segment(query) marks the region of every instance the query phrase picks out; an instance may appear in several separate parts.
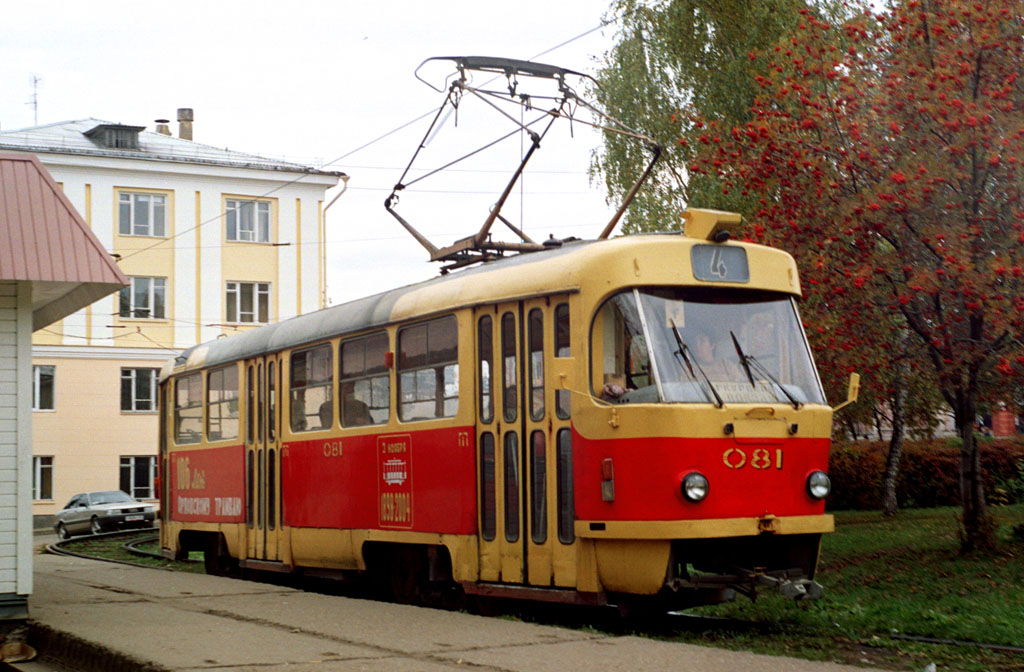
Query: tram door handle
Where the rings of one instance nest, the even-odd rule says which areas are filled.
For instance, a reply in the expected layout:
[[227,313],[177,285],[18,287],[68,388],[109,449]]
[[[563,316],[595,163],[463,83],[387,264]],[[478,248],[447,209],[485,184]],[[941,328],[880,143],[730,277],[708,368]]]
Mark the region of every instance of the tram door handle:
[[571,357],[556,357],[551,360],[552,375],[557,389],[566,390],[570,390],[574,387],[572,377],[575,366],[575,359]]

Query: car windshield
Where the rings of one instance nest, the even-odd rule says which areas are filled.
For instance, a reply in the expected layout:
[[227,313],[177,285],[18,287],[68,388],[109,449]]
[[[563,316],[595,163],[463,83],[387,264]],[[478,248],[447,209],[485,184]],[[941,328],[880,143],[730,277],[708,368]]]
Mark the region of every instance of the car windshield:
[[130,496],[122,491],[106,491],[102,492],[96,492],[89,495],[90,504],[94,505],[114,503],[129,503],[134,501]]
[[693,403],[792,403],[795,407],[807,403],[824,404],[825,400],[793,299],[777,293],[717,290],[712,292],[699,288],[633,289],[615,295],[603,304],[594,320],[592,340],[595,383],[602,398],[618,403],[688,402]]

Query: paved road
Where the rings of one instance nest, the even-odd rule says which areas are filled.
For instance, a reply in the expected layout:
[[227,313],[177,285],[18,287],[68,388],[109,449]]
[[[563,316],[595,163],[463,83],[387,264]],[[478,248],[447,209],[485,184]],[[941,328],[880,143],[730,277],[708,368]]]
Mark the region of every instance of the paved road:
[[[42,653],[82,656],[81,669],[131,671],[141,669],[192,672],[228,671],[279,672],[389,671],[432,672],[472,667],[487,672],[565,672],[599,670],[653,670],[684,669],[711,672],[862,672],[866,669],[607,634],[305,592],[253,582],[132,567],[62,556],[36,555],[35,592],[30,601],[31,616],[39,631],[52,633],[51,646],[41,646]],[[24,672],[50,672],[44,667]]]

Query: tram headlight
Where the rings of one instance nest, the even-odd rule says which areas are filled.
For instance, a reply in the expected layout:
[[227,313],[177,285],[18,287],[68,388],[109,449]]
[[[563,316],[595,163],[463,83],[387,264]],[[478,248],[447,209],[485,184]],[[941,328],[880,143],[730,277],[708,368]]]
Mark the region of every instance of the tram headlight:
[[810,496],[815,499],[823,499],[828,496],[831,490],[831,481],[827,474],[821,471],[814,471],[809,476],[807,480],[807,491]]
[[703,474],[696,472],[692,472],[683,477],[681,488],[682,493],[686,499],[692,502],[700,502],[707,496],[709,488],[709,483],[707,479]]

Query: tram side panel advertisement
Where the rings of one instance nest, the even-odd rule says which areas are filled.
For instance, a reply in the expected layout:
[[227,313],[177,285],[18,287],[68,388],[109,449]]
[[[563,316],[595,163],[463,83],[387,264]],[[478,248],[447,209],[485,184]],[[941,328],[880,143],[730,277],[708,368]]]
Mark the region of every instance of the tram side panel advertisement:
[[243,521],[244,474],[243,446],[231,446],[178,452],[171,456],[172,520],[234,523]]

